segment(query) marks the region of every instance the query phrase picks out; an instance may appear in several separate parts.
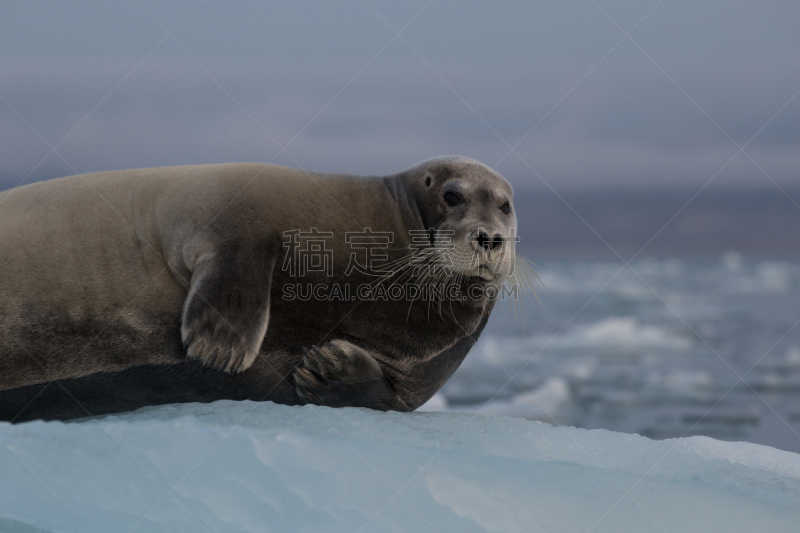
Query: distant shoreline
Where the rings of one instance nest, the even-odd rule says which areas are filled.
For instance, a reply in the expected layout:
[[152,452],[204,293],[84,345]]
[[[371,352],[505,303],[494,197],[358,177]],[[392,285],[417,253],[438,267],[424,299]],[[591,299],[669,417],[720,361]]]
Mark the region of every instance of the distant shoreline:
[[683,256],[716,257],[735,251],[745,256],[800,258],[800,209],[792,201],[800,203],[800,191],[787,191],[791,199],[778,189],[753,190],[726,190],[700,193],[675,217],[696,192],[687,190],[623,191],[606,190],[564,193],[560,198],[550,191],[518,191],[515,196],[520,235],[519,252],[533,259],[544,256],[565,258],[598,257],[617,258],[612,248],[626,260],[644,248],[637,257],[660,256]]

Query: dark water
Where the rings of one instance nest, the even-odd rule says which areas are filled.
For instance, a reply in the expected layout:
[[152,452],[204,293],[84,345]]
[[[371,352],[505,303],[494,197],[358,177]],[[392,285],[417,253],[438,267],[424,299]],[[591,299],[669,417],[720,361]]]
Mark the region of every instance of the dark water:
[[637,433],[658,439],[701,434],[724,440],[745,440],[800,453],[800,261],[757,259],[731,253],[711,259],[641,259],[624,268],[622,262],[607,260],[540,260],[537,269],[545,287],[539,291],[542,305],[528,299],[524,306],[524,318],[507,303],[496,311],[480,342],[434,401],[446,409],[504,413],[565,425]]
[[559,194],[549,191],[518,190],[514,200],[519,223],[520,247],[525,255],[536,261],[544,257],[603,257],[618,258],[617,254],[627,260],[634,256],[686,257],[693,256],[717,257],[730,251],[737,251],[749,257],[794,257],[800,259],[800,190],[781,190],[776,187],[748,190],[714,190],[712,185],[706,189],[678,190],[603,190]]

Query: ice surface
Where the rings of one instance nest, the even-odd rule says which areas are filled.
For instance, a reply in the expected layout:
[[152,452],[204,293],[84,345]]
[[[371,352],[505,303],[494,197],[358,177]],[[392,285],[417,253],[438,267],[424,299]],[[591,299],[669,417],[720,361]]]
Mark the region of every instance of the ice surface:
[[[169,405],[82,423],[33,423],[0,426],[0,531],[34,532],[182,531],[428,531],[447,532],[612,531],[795,531],[800,521],[800,455],[754,444],[721,442],[705,437],[653,441],[637,435],[559,427],[507,416],[458,413],[383,413],[366,410],[283,406],[267,403],[221,401],[213,404]],[[540,393],[557,399],[564,390],[554,381]]]

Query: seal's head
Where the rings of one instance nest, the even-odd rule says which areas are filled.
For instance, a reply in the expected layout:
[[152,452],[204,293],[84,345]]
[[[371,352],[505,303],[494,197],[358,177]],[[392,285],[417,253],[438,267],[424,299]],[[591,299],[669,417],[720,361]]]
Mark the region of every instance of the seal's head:
[[477,161],[464,157],[447,157],[424,161],[407,172],[405,176],[406,184],[413,193],[424,227],[430,230],[430,244],[439,262],[446,264],[457,274],[486,281],[494,281],[505,277],[513,271],[517,222],[513,204],[513,188],[501,175]]

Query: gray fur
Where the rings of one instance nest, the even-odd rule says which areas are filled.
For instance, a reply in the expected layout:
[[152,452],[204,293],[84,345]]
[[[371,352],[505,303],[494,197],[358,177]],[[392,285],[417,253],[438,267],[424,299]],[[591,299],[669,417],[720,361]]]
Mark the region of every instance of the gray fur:
[[[507,235],[517,219],[498,210],[513,194],[506,180],[486,167],[465,157],[429,160],[400,174],[384,177],[310,174],[282,167],[258,164],[203,165],[109,172],[55,179],[6,192],[0,213],[0,419],[70,418],[116,412],[162,403],[232,399],[270,400],[288,404],[315,403],[334,406],[363,406],[386,410],[413,410],[432,396],[457,368],[485,325],[494,303],[487,299],[449,302],[432,311],[426,302],[284,300],[283,285],[299,281],[283,270],[285,231],[316,229],[333,232],[334,280],[310,271],[302,283],[373,283],[374,278],[355,273],[348,278],[342,276],[351,254],[344,233],[368,228],[395,233],[389,257],[394,261],[409,253],[409,229],[424,230],[433,227],[455,231],[453,252],[461,286],[503,275],[506,268],[486,251],[484,268],[468,272],[462,258],[474,255],[476,230]],[[456,186],[465,200],[452,208],[442,198],[443,189]]]

